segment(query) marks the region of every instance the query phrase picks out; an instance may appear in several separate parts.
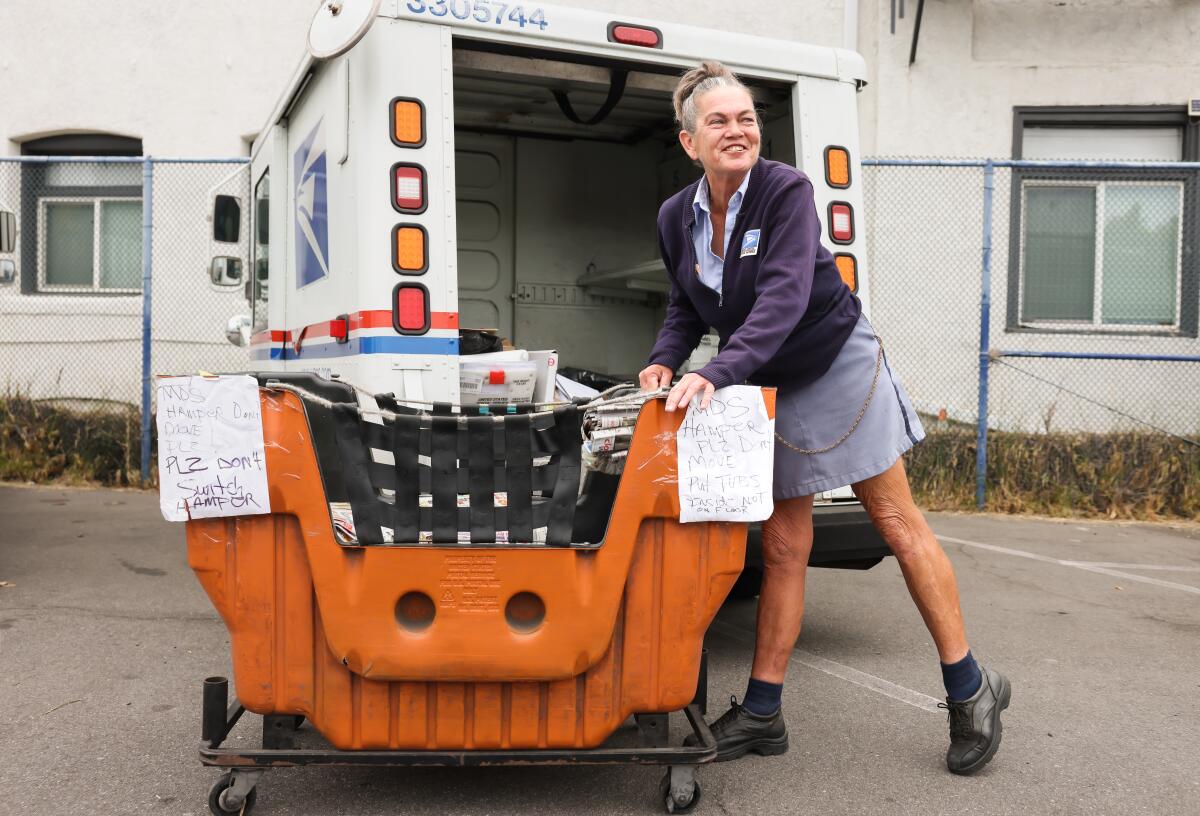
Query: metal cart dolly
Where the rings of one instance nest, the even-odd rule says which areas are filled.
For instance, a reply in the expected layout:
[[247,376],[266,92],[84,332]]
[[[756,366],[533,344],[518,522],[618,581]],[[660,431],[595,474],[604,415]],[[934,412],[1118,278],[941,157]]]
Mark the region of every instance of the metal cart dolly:
[[697,743],[693,746],[668,746],[669,714],[634,715],[640,743],[635,747],[600,747],[592,749],[435,751],[349,751],[330,748],[304,749],[296,748],[296,733],[305,718],[301,715],[269,715],[263,716],[261,748],[244,749],[221,746],[225,739],[246,711],[236,699],[229,701],[227,677],[211,677],[204,681],[200,758],[203,765],[227,769],[209,791],[208,804],[214,816],[249,813],[256,802],[258,780],[271,768],[322,765],[384,767],[490,767],[508,765],[585,765],[630,764],[667,767],[656,793],[666,813],[689,813],[701,799],[701,787],[696,778],[698,767],[716,760],[717,746],[705,720],[705,659],[696,701],[681,710]]

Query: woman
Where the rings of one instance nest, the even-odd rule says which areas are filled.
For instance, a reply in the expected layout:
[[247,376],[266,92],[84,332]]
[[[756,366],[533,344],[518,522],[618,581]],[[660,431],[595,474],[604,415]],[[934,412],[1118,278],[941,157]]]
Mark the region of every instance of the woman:
[[744,382],[777,388],[773,515],[763,525],[764,576],[759,604],[754,660],[746,696],[713,724],[719,760],[732,759],[751,751],[766,755],[785,753],[789,744],[780,704],[787,662],[801,629],[806,569],[812,542],[813,494],[849,483],[898,561],[909,590],[936,644],[947,693],[951,738],[946,760],[950,771],[969,775],[987,763],[998,749],[1001,733],[1000,713],[1009,703],[1010,685],[1000,673],[978,666],[968,647],[952,567],[910,495],[901,455],[925,435],[900,381],[894,377],[856,296],[842,282],[829,251],[822,244],[811,181],[800,170],[760,158],[760,125],[749,90],[722,64],[707,62],[683,75],[673,95],[680,142],[686,153],[703,167],[704,177],[664,202],[657,219],[660,245],[671,282],[667,316],[639,383],[644,390],[666,387],[709,326],[720,334],[720,351],[707,365],[682,377],[667,395],[666,410],[687,406],[697,395],[705,407],[716,388]]

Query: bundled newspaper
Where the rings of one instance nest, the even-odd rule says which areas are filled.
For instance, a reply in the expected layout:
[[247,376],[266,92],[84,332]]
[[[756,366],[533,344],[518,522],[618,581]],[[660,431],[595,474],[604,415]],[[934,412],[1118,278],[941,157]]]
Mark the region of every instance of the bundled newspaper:
[[623,471],[637,419],[643,404],[653,394],[640,391],[635,385],[625,385],[611,388],[602,395],[602,400],[585,411],[582,425],[584,436],[582,455],[582,463],[585,469],[618,476]]

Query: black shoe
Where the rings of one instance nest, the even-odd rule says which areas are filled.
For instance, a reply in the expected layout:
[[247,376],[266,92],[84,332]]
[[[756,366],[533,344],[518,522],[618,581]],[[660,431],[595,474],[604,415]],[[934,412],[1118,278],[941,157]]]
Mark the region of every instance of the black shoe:
[[976,772],[990,761],[1000,745],[1002,734],[1001,712],[1009,706],[1011,693],[1009,681],[1000,673],[981,667],[982,681],[980,688],[971,698],[963,701],[951,701],[948,697],[946,703],[938,706],[948,709],[951,743],[946,756],[947,767],[953,773],[967,775]]
[[[787,730],[781,709],[770,715],[763,716],[752,713],[737,703],[736,697],[731,697],[731,708],[709,726],[716,740],[718,749],[716,761],[725,761],[739,758],[750,751],[766,757],[785,753],[789,746]],[[687,746],[694,746],[699,742],[695,735],[689,735],[683,743]]]

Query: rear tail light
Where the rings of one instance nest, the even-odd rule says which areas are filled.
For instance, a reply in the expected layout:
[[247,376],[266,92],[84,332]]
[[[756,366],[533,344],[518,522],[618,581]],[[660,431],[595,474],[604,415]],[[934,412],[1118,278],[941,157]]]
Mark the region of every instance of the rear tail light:
[[835,243],[844,244],[851,243],[854,239],[852,210],[850,204],[843,202],[834,202],[829,205],[829,225],[830,237]]
[[835,265],[843,282],[857,295],[858,285],[857,263],[854,255],[846,253],[839,253],[834,256]]
[[423,213],[427,206],[426,197],[425,171],[420,165],[398,163],[392,167],[392,203],[394,208],[400,212],[414,214]]
[[608,41],[613,42],[643,47],[662,49],[663,45],[663,38],[660,30],[652,27],[615,22],[611,22],[608,27]]
[[419,275],[425,272],[428,266],[427,243],[427,236],[424,228],[418,225],[410,224],[399,224],[393,230],[393,262],[394,270],[401,274]]
[[430,327],[430,313],[428,292],[424,286],[414,283],[400,283],[393,289],[393,327],[399,334],[416,335],[427,333]]
[[397,98],[392,100],[391,107],[391,137],[394,144],[401,147],[408,147],[413,148],[422,146],[425,142],[424,111],[422,103],[416,99]]
[[851,182],[849,153],[844,147],[830,146],[825,149],[825,162],[826,182],[828,186],[841,189],[849,187]]

